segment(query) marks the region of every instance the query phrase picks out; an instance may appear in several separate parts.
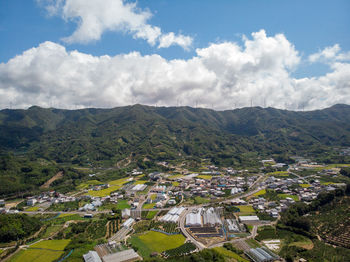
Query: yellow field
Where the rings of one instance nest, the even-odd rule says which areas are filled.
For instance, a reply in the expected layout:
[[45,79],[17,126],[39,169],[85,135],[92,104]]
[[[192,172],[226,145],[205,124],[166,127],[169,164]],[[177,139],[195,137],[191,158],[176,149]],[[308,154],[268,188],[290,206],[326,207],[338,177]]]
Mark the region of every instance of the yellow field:
[[310,184],[298,184],[303,188],[307,188],[311,186]]
[[117,186],[117,185],[120,186],[130,181],[132,181],[130,177],[125,177],[127,178],[123,178],[116,180],[115,180],[108,182],[110,185]]
[[85,189],[92,185],[97,185],[104,184],[100,181],[96,180],[91,180],[81,183],[78,187],[77,185],[77,189]]
[[263,195],[267,192],[265,191],[267,190],[263,189],[253,194],[253,196],[258,196]]
[[93,196],[96,197],[100,197],[109,196],[111,192],[118,190],[123,187],[121,186],[123,185],[114,185],[116,186],[111,186],[108,188],[97,191],[91,190],[88,191],[87,195]]
[[175,174],[177,175],[172,175],[167,178],[169,179],[176,179],[184,177],[184,176],[180,174]]
[[151,200],[155,200],[157,197],[157,195],[155,194],[153,194],[150,196]]
[[39,208],[39,206],[32,206],[34,207],[30,207],[25,210],[26,211],[31,211],[29,212],[37,211]]
[[155,204],[156,203],[151,203],[147,204],[144,204],[142,208],[145,209],[150,209],[154,208]]
[[174,185],[175,187],[180,185],[180,183],[176,181],[173,181],[172,183],[173,187]]
[[135,181],[134,185],[140,184],[144,184],[148,181],[140,180],[139,181]]
[[271,172],[266,174],[269,175],[276,175],[283,176],[287,176],[290,174],[286,171],[275,171],[277,172]]
[[211,180],[212,176],[210,175],[199,175],[195,177],[198,178],[199,178],[207,180]]

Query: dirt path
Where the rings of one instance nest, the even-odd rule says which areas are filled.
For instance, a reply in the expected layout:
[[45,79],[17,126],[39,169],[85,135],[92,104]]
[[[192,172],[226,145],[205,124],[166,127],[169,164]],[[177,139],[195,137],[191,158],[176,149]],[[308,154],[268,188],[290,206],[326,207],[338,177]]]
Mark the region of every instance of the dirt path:
[[40,188],[45,189],[45,188],[49,188],[51,184],[52,183],[56,180],[57,180],[63,177],[63,171],[59,171],[59,172],[47,181],[41,186],[40,187]]

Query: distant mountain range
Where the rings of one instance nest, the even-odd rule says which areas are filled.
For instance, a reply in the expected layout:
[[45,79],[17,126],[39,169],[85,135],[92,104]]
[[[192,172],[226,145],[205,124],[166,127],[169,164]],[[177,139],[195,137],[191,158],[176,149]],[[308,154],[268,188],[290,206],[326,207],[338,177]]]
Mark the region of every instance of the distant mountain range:
[[6,109],[0,111],[0,151],[5,152],[23,153],[60,162],[81,164],[94,163],[113,165],[127,158],[142,165],[149,160],[166,160],[187,157],[210,158],[216,161],[223,161],[227,164],[234,164],[240,162],[242,155],[248,156],[255,153],[263,155],[270,155],[308,153],[318,153],[335,146],[342,147],[350,146],[350,105],[336,105],[326,109],[306,112],[299,112],[269,108],[254,107],[223,111],[216,111],[208,109],[185,107],[154,107],[138,105],[107,109],[98,109],[64,110],[51,108],[47,109],[34,106],[26,110],[12,110]]

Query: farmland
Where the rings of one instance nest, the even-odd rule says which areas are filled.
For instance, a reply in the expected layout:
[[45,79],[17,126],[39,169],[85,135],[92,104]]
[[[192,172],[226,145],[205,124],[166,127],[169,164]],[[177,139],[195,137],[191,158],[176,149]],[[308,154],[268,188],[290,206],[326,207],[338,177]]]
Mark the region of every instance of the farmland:
[[139,235],[135,235],[131,237],[130,241],[132,245],[137,247],[141,254],[145,257],[149,257],[152,252],[156,252],[160,253],[166,250],[173,249],[180,246],[185,242],[185,238],[180,234],[169,236],[165,234],[153,231],[149,231],[144,234]]
[[57,260],[64,252],[64,248],[69,244],[70,240],[48,240],[44,241],[41,241],[31,246],[27,249],[26,250],[22,250],[17,254],[9,261],[13,262],[20,262],[25,261],[32,262],[45,262]]

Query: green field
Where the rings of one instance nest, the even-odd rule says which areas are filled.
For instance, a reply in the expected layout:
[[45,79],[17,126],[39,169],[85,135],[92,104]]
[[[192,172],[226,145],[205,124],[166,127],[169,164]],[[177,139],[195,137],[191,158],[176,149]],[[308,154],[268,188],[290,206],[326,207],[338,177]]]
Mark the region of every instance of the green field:
[[137,180],[139,181],[135,181],[134,185],[135,183],[135,185],[140,184],[144,184],[148,181],[141,180]]
[[213,249],[222,255],[226,257],[235,259],[235,261],[242,262],[249,262],[249,260],[243,258],[237,254],[231,251],[226,249],[223,247],[217,247],[213,248]]
[[70,240],[44,240],[46,241],[41,241],[31,246],[27,250],[22,250],[10,259],[11,262],[20,262],[24,261],[29,262],[49,262],[57,260],[64,252],[64,248],[69,244]]
[[52,251],[48,250],[32,249],[28,249],[26,250],[22,250],[11,258],[9,261],[12,262],[49,262],[57,260],[64,252],[65,251]]
[[283,194],[278,194],[278,197],[282,199],[284,199],[288,197],[292,198],[294,201],[299,201],[299,197],[297,195]]
[[26,211],[30,211],[31,212],[36,211],[41,207],[37,206],[32,206],[34,207],[30,207],[25,210]]
[[148,219],[153,219],[156,215],[158,212],[159,211],[149,211],[146,217]]
[[[108,182],[109,185],[117,186],[121,186],[126,183],[128,183],[130,178],[128,177],[124,178],[123,178],[111,181]],[[132,181],[131,179],[130,181]]]
[[121,210],[126,208],[130,208],[130,205],[129,205],[127,200],[118,200],[118,202],[116,206],[117,209]]
[[209,203],[210,201],[209,199],[203,198],[199,196],[196,196],[194,199],[194,203],[197,204],[202,204]]
[[253,196],[257,196],[264,195],[266,193],[266,189],[263,189],[253,194]]
[[172,183],[173,187],[174,185],[175,187],[180,185],[180,183],[176,181],[173,181]]
[[155,194],[153,194],[150,196],[151,200],[155,200],[157,197],[157,195]]
[[160,253],[166,250],[175,248],[181,246],[185,241],[184,235],[180,234],[169,236],[165,234],[153,231],[149,231],[144,234],[140,235],[135,235],[130,238],[130,241],[132,245],[137,247],[140,254],[144,257],[149,257],[152,252],[156,252]]
[[241,206],[235,206],[240,209],[240,212],[238,213],[255,213],[255,211],[252,206],[243,205]]
[[53,234],[59,231],[62,227],[62,225],[54,225],[50,226],[46,229],[45,234],[41,237],[43,238],[47,238],[51,236]]
[[46,240],[35,243],[35,244],[30,246],[30,248],[40,248],[45,249],[56,250],[60,251],[65,249],[64,248],[70,243],[70,240],[64,239],[62,240]]
[[307,188],[311,186],[310,184],[298,184],[303,188]]

